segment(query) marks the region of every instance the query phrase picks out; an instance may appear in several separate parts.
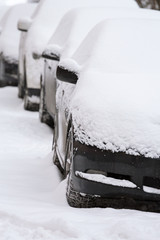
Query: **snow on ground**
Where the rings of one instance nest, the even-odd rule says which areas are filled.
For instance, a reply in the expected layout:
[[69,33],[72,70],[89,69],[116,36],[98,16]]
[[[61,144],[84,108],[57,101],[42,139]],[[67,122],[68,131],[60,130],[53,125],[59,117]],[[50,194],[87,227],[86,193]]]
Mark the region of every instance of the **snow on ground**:
[[22,100],[17,98],[17,88],[6,87],[0,90],[0,240],[65,240],[63,239],[96,240],[159,240],[160,236],[160,215],[155,213],[151,213],[129,210],[101,209],[97,208],[91,209],[76,209],[69,207],[66,201],[65,196],[66,181],[62,181],[61,177],[57,169],[52,163],[52,155],[51,151],[52,133],[51,129],[45,125],[40,123],[38,118],[38,114],[33,112],[24,111]]

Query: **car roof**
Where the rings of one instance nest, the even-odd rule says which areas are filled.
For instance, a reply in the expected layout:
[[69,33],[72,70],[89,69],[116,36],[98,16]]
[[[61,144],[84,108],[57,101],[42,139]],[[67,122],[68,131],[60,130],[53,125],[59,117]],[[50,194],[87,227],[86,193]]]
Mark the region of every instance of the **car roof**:
[[[159,46],[160,39],[160,35],[158,30],[160,25],[160,20],[152,19],[109,19],[103,21],[95,26],[89,33],[85,39],[78,48],[73,55],[72,58],[75,61],[81,66],[88,65],[89,68],[94,68],[99,71],[112,72],[151,72],[160,72],[159,63],[159,58],[160,44]],[[152,59],[156,59],[157,57],[157,61],[152,64]],[[60,64],[64,64],[62,61]]]
[[61,58],[70,57],[76,50],[78,46],[90,30],[99,22],[105,19],[133,18],[138,19],[138,18],[147,19],[151,18],[152,19],[160,19],[159,11],[155,11],[140,9],[136,9],[114,8],[103,8],[87,7],[85,8],[79,8],[73,9],[69,11],[64,15],[59,24],[56,30],[52,36],[48,44],[48,49],[50,49],[53,53],[61,56]]
[[[113,1],[107,0],[66,0],[47,0],[40,2],[38,7],[36,11],[36,15],[34,16],[34,20],[28,32],[27,37],[28,38],[32,38],[32,43],[33,43],[32,47],[34,48],[34,44],[35,42],[35,47],[37,51],[39,47],[41,51],[43,51],[42,47],[43,45],[43,49],[51,37],[56,28],[64,14],[69,10],[73,8],[85,6],[111,6],[118,7],[122,6],[128,8],[132,8],[136,9],[140,7],[136,4],[134,0],[111,0]],[[41,42],[39,42],[39,38],[41,38]]]

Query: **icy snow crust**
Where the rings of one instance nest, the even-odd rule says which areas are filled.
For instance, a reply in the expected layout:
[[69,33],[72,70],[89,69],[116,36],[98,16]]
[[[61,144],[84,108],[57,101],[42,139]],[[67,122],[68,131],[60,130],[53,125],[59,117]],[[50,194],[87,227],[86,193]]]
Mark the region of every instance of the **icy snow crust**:
[[39,122],[38,113],[24,111],[22,100],[17,98],[17,89],[7,87],[0,90],[0,185],[0,239],[3,240],[81,240],[137,240],[159,240],[160,233],[159,220],[160,214],[143,212],[131,210],[117,210],[109,208],[103,209],[96,208],[92,209],[77,209],[69,207],[66,201],[66,180],[62,181],[57,167],[53,165],[51,152],[52,132],[46,125]]
[[28,32],[25,46],[27,65],[27,81],[28,87],[33,88],[40,88],[40,75],[43,74],[41,69],[45,68],[44,67],[44,63],[43,59],[35,60],[33,59],[32,54],[34,52],[41,55],[45,48],[49,40],[56,29],[61,19],[65,13],[73,8],[87,6],[102,6],[111,7],[113,6],[118,7],[122,7],[138,9],[138,5],[134,1],[130,0],[111,0],[113,1],[107,0],[66,0],[46,0],[40,2],[36,16],[34,17],[34,21],[30,28]]
[[[160,116],[159,105],[160,99],[159,90],[160,84],[159,79],[160,75],[159,62],[159,49],[160,35],[157,30],[159,27],[159,21],[153,20],[136,20],[128,19],[127,22],[124,20],[107,20],[97,25],[90,33],[73,56],[71,61],[76,61],[80,69],[78,82],[68,97],[71,101],[68,106],[72,114],[76,138],[81,142],[103,149],[115,152],[120,151],[135,155],[143,155],[146,157],[159,158],[160,154]],[[62,64],[65,68],[65,59]]]
[[0,23],[0,27],[2,28],[2,32],[0,36],[0,52],[2,52],[5,59],[9,62],[18,62],[19,45],[20,37],[20,31],[18,31],[17,27],[17,23],[19,19],[19,18],[26,17],[30,16],[31,13],[35,4],[31,4],[27,3],[29,4],[20,4],[10,8],[6,13],[2,19]]

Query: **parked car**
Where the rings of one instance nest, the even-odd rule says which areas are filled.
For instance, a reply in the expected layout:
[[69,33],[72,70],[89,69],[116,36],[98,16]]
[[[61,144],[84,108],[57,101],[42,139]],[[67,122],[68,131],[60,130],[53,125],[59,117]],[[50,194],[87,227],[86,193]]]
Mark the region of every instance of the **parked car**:
[[32,11],[33,7],[34,4],[28,4],[30,3],[26,4],[22,4],[16,5],[10,8],[6,13],[2,19],[0,23],[1,28],[0,43],[0,84],[1,86],[10,85],[16,86],[18,83],[17,79],[18,67],[18,51],[20,35],[19,31],[17,29],[17,25],[18,19],[25,16],[29,16],[30,12]]
[[36,2],[34,3],[36,4],[32,4],[33,8],[31,13],[29,17],[27,18],[23,18],[19,19],[18,23],[17,24],[17,29],[21,31],[20,36],[19,50],[18,73],[18,96],[19,98],[23,98],[24,94],[24,87],[22,84],[24,83],[25,73],[25,66],[24,68],[25,62],[25,43],[27,35],[27,33],[31,25],[34,20],[34,19],[37,14],[38,9],[39,11],[38,4],[35,3],[37,3],[40,1]]
[[[40,93],[40,80],[44,66],[43,60],[41,59],[41,55],[46,45],[51,37],[62,17],[66,12],[72,8],[83,6],[113,6],[113,5],[117,7],[121,6],[131,8],[139,8],[135,1],[131,0],[130,1],[126,0],[118,0],[120,1],[114,0],[110,1],[102,0],[80,0],[76,1],[72,0],[65,1],[65,0],[47,0],[40,2],[39,11],[36,17],[28,31],[27,36],[25,43],[25,50],[26,48],[25,55],[24,72],[25,76],[24,79],[24,83],[18,83],[22,86],[20,89],[25,88],[24,94],[24,108],[28,110],[38,110],[39,106],[38,100]],[[18,95],[23,95],[21,93]]]
[[159,107],[160,97],[159,92],[160,84],[159,79],[160,75],[159,60],[160,36],[158,31],[160,20],[144,19],[113,19],[103,21],[94,27],[87,36],[73,55],[69,58],[61,60],[57,69],[57,76],[58,80],[56,96],[57,114],[55,124],[55,135],[53,147],[54,151],[54,159],[61,167],[66,174],[69,170],[67,189],[67,199],[69,204],[74,207],[103,207],[126,208],[154,211],[160,211],[160,131],[159,119],[160,113]]
[[41,122],[47,123],[49,126],[54,127],[54,118],[56,114],[56,102],[55,98],[56,94],[56,70],[59,60],[70,57],[76,49],[87,34],[94,26],[97,23],[104,19],[115,18],[126,18],[124,19],[133,18],[143,18],[160,19],[159,12],[143,9],[135,9],[113,8],[91,8],[83,8],[73,9],[67,12],[62,19],[59,24],[56,30],[51,38],[48,43],[45,50],[42,55],[45,60],[43,78],[41,78],[40,103],[39,114]]

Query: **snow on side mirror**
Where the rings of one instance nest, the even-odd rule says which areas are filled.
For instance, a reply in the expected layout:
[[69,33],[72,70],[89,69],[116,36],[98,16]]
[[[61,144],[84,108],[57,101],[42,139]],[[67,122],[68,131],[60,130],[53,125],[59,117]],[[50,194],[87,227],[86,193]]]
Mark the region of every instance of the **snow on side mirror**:
[[58,80],[62,80],[61,81],[73,84],[76,84],[78,80],[78,74],[62,67],[60,66],[58,66],[56,74]]
[[30,27],[32,23],[31,19],[20,19],[18,22],[17,26],[18,30],[22,31],[27,32]]
[[43,56],[41,54],[35,51],[31,53],[33,54],[32,55],[33,59],[37,60],[41,58]]
[[46,49],[42,54],[42,56],[43,58],[52,60],[59,61],[60,60],[60,56],[52,51],[51,51],[48,49]]

